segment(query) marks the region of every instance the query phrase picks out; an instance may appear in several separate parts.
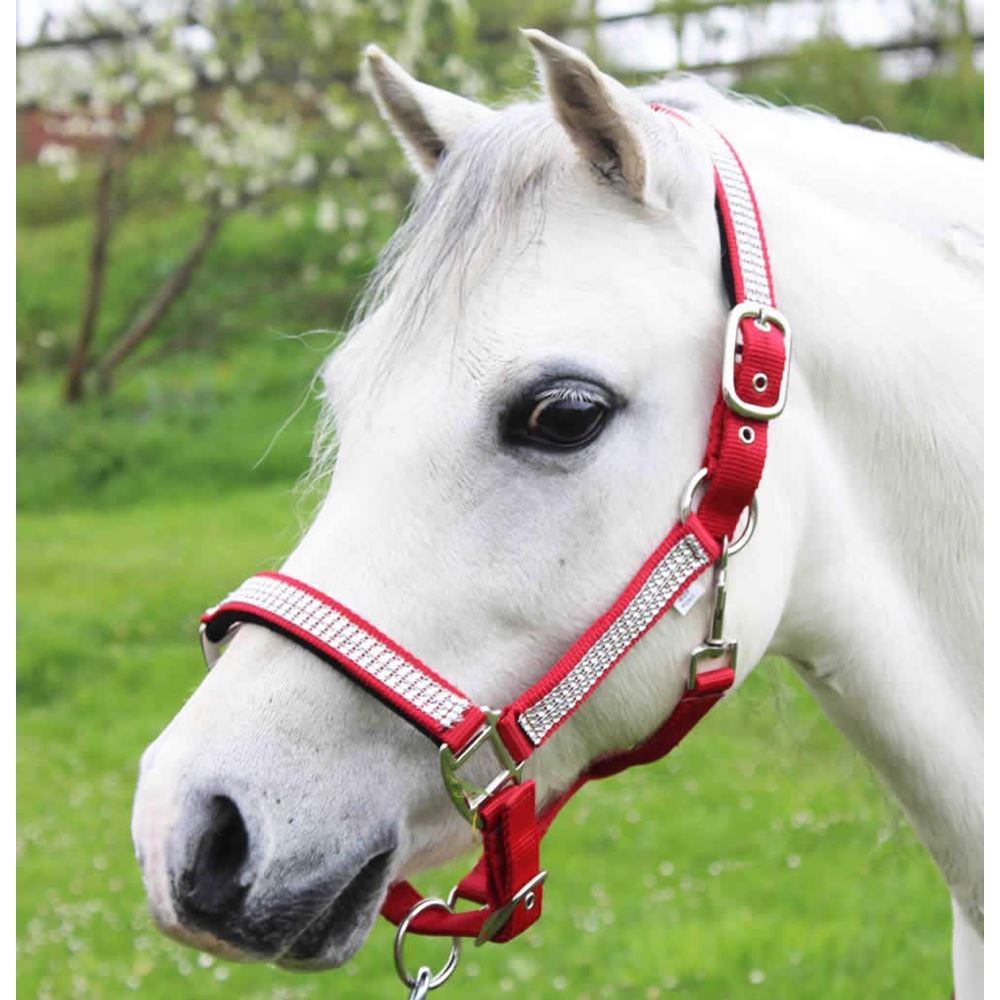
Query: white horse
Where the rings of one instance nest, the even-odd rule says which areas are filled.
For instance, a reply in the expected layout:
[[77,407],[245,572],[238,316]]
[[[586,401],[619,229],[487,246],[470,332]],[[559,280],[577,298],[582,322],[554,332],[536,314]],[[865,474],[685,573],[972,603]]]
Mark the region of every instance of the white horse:
[[[797,328],[789,404],[773,427],[755,540],[730,566],[728,631],[741,641],[741,676],[768,653],[790,659],[827,714],[885,778],[947,881],[954,905],[954,980],[959,1000],[982,995],[983,913],[982,510],[982,162],[936,145],[843,125],[815,114],[762,107],[685,78],[630,92],[579,52],[529,31],[547,99],[495,110],[417,82],[375,47],[366,53],[379,106],[423,183],[415,211],[384,253],[361,322],[324,370],[327,415],[317,461],[329,463],[336,426],[336,467],[319,514],[283,568],[361,612],[481,704],[501,705],[528,686],[609,602],[656,545],[701,454],[719,375],[725,312],[711,165],[697,134],[647,106],[652,99],[707,119],[734,143],[754,184],[770,244],[778,303]],[[286,639],[248,625],[143,759],[132,828],[153,915],[164,932],[209,951],[319,969],[341,964],[363,944],[391,882],[469,850],[472,834],[444,795],[433,746],[364,691]],[[705,635],[705,612],[667,616],[530,764],[543,802],[563,790],[596,755],[637,742],[659,724],[679,698],[689,651]]]

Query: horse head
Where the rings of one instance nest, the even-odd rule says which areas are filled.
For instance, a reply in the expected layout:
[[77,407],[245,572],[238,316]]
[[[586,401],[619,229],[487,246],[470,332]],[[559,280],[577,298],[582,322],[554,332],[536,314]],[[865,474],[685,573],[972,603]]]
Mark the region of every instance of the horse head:
[[[330,484],[313,522],[282,568],[362,613],[480,705],[503,705],[537,679],[615,597],[676,519],[678,499],[700,461],[716,392],[726,312],[711,161],[695,135],[599,70],[586,56],[539,33],[528,32],[545,92],[544,100],[493,109],[415,81],[376,47],[365,54],[378,106],[420,179],[415,207],[382,255],[355,328],[323,369],[324,413],[316,451]],[[132,826],[152,912],[163,931],[206,950],[311,969],[340,965],[364,942],[391,883],[471,849],[476,836],[444,794],[435,749],[400,718],[318,658],[279,635],[248,624],[143,758]],[[705,614],[667,615],[528,766],[541,803],[563,791],[596,756],[643,740],[668,715],[682,693],[690,650],[705,633]],[[745,663],[756,663],[774,633],[788,581],[785,563],[749,555],[740,570],[755,580],[754,615],[735,609]],[[772,539],[794,528],[777,517],[768,529]]]

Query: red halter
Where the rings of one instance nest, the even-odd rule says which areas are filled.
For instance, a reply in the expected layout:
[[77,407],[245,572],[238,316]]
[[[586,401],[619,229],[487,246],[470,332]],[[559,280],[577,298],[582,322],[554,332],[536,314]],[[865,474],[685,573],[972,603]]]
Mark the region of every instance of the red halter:
[[[690,482],[680,518],[616,600],[536,683],[500,711],[484,709],[355,612],[307,584],[276,572],[254,576],[202,617],[203,644],[210,665],[218,655],[218,647],[241,621],[262,625],[302,645],[369,691],[439,746],[444,783],[456,807],[482,834],[483,854],[476,866],[456,887],[448,901],[424,899],[406,881],[391,886],[382,913],[406,932],[503,942],[516,937],[540,917],[545,874],[539,864],[539,843],[562,806],[588,781],[657,760],[670,751],[725,693],[734,680],[736,644],[724,641],[722,630],[726,557],[748,541],[755,515],[754,498],[766,458],[768,422],[783,411],[790,360],[790,335],[787,321],[775,308],[769,259],[756,200],[742,163],[729,143],[714,127],[659,105],[653,107],[692,127],[707,145],[714,167],[717,211],[723,240],[723,272],[732,307],[727,324],[720,391],[712,414],[703,467]],[[712,565],[717,565],[715,614],[709,639],[692,654],[689,685],[665,723],[640,745],[593,761],[568,790],[537,813],[534,781],[523,780],[523,765],[577,710],[625,655],[687,591],[693,582]],[[487,743],[498,761],[499,773],[482,789],[459,776],[462,768]],[[402,935],[397,936],[397,965],[406,983],[421,986],[402,967]],[[750,508],[750,520],[741,538],[729,545],[742,515]],[[696,511],[691,511],[694,490],[704,482],[705,494]],[[448,967],[431,984],[443,983],[457,957],[457,943]],[[698,672],[704,659],[727,661],[714,669]],[[475,910],[455,911],[457,898],[476,904]]]

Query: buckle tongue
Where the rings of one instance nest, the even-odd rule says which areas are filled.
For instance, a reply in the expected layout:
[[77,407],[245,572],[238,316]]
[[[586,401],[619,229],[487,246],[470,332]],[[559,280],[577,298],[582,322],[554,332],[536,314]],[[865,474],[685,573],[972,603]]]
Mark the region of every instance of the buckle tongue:
[[[442,776],[446,790],[459,813],[475,828],[480,828],[479,810],[484,803],[508,784],[520,784],[523,779],[523,763],[516,763],[496,728],[500,713],[491,709],[483,708],[486,721],[483,726],[457,754],[445,744],[440,747],[440,763]],[[484,786],[479,786],[460,776],[457,772],[488,742],[502,770]]]

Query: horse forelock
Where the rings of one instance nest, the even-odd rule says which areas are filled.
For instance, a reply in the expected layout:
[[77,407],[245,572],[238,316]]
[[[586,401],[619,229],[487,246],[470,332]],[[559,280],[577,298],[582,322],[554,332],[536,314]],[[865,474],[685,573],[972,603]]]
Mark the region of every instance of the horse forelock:
[[545,194],[560,154],[568,160],[568,142],[545,104],[519,104],[508,107],[488,121],[467,131],[443,156],[430,184],[416,195],[410,213],[382,251],[363,294],[352,325],[352,333],[391,298],[394,307],[392,344],[398,348],[422,326],[431,303],[441,305],[445,290],[454,294],[448,300],[460,309],[470,288],[505,240],[518,239],[528,243],[537,232],[544,213]]

